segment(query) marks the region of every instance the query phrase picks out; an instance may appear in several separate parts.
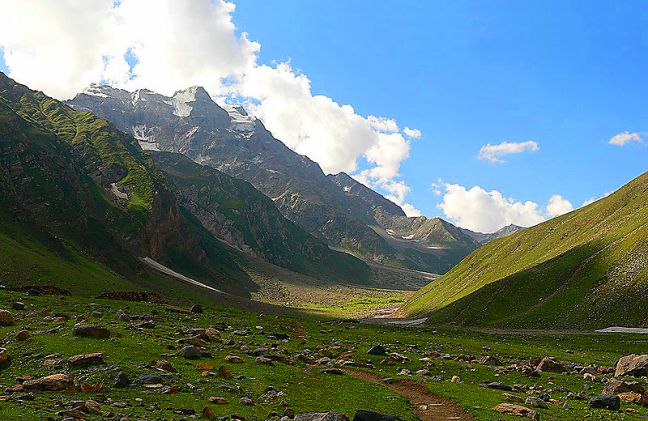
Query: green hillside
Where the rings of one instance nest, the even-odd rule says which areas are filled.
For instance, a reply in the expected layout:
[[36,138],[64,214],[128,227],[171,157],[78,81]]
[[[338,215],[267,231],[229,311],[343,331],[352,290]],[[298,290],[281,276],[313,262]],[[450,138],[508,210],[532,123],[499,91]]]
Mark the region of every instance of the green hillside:
[[476,250],[448,273],[419,291],[404,308],[410,315],[429,314],[431,322],[468,325],[533,328],[591,328],[617,325],[628,326],[648,326],[648,190],[648,173],[644,173],[611,195],[587,206],[507,237],[496,240]]

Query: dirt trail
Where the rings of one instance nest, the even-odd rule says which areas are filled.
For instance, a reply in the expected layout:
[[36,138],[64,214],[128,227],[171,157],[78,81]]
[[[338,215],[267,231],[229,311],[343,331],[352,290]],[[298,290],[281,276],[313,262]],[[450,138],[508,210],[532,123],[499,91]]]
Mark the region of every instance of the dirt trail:
[[401,395],[411,403],[413,412],[423,421],[469,420],[474,420],[472,416],[448,400],[428,392],[423,384],[412,380],[399,380],[394,383],[388,384],[383,382],[381,377],[368,372],[345,369],[346,373],[356,378],[382,385]]

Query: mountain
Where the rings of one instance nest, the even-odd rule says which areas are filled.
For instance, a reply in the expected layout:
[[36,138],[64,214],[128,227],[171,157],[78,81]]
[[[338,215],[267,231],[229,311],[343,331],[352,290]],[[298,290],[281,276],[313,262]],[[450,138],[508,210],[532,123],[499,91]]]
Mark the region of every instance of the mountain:
[[477,246],[473,243],[467,250],[464,243],[449,251],[446,245],[426,244],[401,238],[392,238],[386,231],[386,222],[392,218],[406,218],[401,208],[343,173],[327,177],[315,162],[291,150],[273,136],[259,120],[246,114],[242,107],[219,107],[203,88],[195,87],[177,92],[171,97],[160,95],[145,89],[132,92],[95,84],[67,103],[78,110],[88,110],[112,122],[119,129],[134,136],[144,149],[158,150],[183,154],[198,163],[210,166],[234,177],[247,181],[270,198],[283,215],[310,233],[325,241],[332,247],[342,249],[357,256],[383,264],[442,274],[462,257]]
[[148,152],[142,150],[135,139],[87,111],[79,111],[17,83],[0,72],[0,280],[8,286],[52,285],[76,292],[127,291],[146,289],[165,294],[181,295],[191,288],[179,288],[178,278],[202,283],[208,287],[243,296],[259,289],[248,273],[249,259],[242,252],[287,268],[330,281],[337,280],[360,283],[367,279],[370,270],[365,263],[347,254],[331,250],[323,243],[283,217],[268,198],[247,183],[195,163],[180,155],[156,153],[156,163],[161,167],[170,166],[166,173],[159,170]]
[[180,196],[182,205],[190,211],[211,234],[233,247],[243,252],[296,272],[322,277],[331,280],[352,281],[356,283],[362,283],[367,280],[369,269],[366,264],[347,254],[331,250],[327,245],[284,217],[277,209],[269,198],[258,191],[249,183],[227,175],[213,168],[195,163],[184,155],[165,152],[150,152],[157,167],[164,171]]
[[492,233],[485,233],[477,232],[466,229],[462,229],[463,231],[480,245],[482,245],[494,240],[500,238],[507,236],[524,229],[524,227],[519,226],[512,224],[510,224]]
[[467,325],[532,328],[596,328],[612,326],[646,326],[648,322],[646,307],[648,290],[648,172],[641,175],[614,193],[589,205],[543,223],[489,243],[476,250],[445,275],[420,290],[404,309],[411,314],[429,314],[431,322]]

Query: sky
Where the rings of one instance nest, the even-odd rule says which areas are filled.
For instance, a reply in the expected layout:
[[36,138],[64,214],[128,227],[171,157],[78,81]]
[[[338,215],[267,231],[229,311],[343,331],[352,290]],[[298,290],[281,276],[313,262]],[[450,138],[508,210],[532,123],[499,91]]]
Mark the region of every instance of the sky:
[[318,162],[325,172],[345,171],[403,206],[409,215],[441,216],[461,226],[488,233],[510,223],[530,226],[605,196],[648,169],[648,9],[641,1],[500,1],[356,0],[352,1],[256,0],[217,1],[113,0],[34,0],[40,7],[18,0],[0,0],[0,14],[8,16],[0,30],[0,68],[22,83],[64,100],[93,82],[107,82],[126,89],[148,88],[167,94],[194,85],[203,85],[218,102],[241,102],[288,146]]

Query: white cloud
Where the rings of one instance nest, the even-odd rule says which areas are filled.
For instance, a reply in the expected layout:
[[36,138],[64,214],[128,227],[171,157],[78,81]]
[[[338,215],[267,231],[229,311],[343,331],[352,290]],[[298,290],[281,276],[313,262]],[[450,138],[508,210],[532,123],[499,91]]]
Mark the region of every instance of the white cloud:
[[[325,95],[312,95],[310,78],[292,69],[289,61],[270,66],[257,63],[260,44],[249,40],[246,34],[238,35],[232,19],[234,4],[221,0],[174,1],[170,0],[88,0],[83,2],[72,0],[0,0],[3,22],[0,28],[0,48],[4,48],[4,58],[11,75],[19,81],[60,99],[71,97],[91,83],[104,81],[125,89],[148,88],[166,95],[193,85],[203,85],[214,98],[236,97],[246,102],[251,112],[261,118],[268,129],[291,148],[317,162],[326,173],[356,172],[358,160],[363,157],[371,165],[359,175],[374,187],[387,189],[400,175],[400,165],[409,155],[409,139],[420,137],[420,131],[408,128],[401,130],[394,119],[375,116],[361,116],[349,105],[340,104]],[[126,55],[136,60],[132,69]]]
[[547,219],[572,210],[571,203],[559,195],[555,195],[550,198],[545,210],[533,201],[520,202],[503,196],[498,190],[487,191],[477,185],[469,189],[461,185],[445,183],[441,186],[445,189],[443,200],[439,207],[448,219],[459,226],[480,232],[493,232],[507,225],[512,224],[527,227],[543,222]]
[[610,195],[613,192],[606,192],[602,195],[604,196],[594,198],[594,197],[588,199],[583,202],[581,206],[582,207],[586,206],[599,200]]
[[512,142],[504,141],[498,144],[492,145],[491,143],[482,146],[478,155],[478,159],[490,161],[492,163],[497,164],[506,162],[500,157],[512,154],[522,153],[526,151],[535,152],[539,150],[539,146],[537,142],[529,140],[525,142]]
[[607,143],[618,146],[623,146],[631,142],[636,142],[640,143],[642,140],[641,136],[638,132],[631,133],[627,131],[619,133],[611,138]]
[[421,216],[421,211],[409,203],[406,203],[401,206],[403,210],[408,217],[416,217]]
[[546,207],[548,217],[553,217],[561,215],[569,212],[573,210],[573,205],[566,199],[560,195],[556,194],[551,196]]
[[403,130],[403,133],[408,137],[413,139],[417,139],[421,137],[422,135],[421,131],[417,129],[410,129],[409,127],[405,127]]

